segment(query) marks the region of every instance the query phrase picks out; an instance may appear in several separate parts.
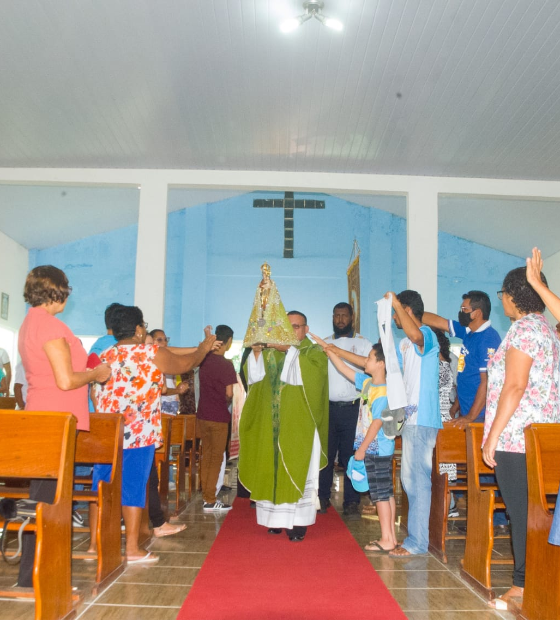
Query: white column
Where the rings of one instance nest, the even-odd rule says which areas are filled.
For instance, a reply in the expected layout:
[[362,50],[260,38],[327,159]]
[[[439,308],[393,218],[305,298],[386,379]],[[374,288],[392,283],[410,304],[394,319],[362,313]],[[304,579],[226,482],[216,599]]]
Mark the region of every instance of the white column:
[[425,310],[437,313],[438,232],[438,193],[433,179],[419,180],[412,186],[407,198],[407,284],[408,288],[419,292],[424,302]]
[[165,181],[158,179],[149,179],[141,184],[139,211],[135,285],[135,304],[143,311],[144,319],[149,325],[149,329],[163,327],[165,286],[167,222],[167,203],[168,187]]

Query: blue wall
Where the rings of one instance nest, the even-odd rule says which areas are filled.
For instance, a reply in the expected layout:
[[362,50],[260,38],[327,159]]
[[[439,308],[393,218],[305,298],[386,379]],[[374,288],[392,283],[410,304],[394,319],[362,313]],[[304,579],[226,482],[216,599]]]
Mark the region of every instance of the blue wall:
[[65,309],[60,317],[76,335],[100,335],[105,333],[104,310],[110,303],[117,302],[127,305],[133,305],[137,238],[137,224],[128,227],[102,234],[89,237],[70,243],[42,250],[29,251],[30,269],[38,265],[51,264],[63,270],[66,274],[73,289]]
[[347,269],[355,237],[361,249],[360,263],[362,298],[361,332],[377,334],[374,302],[389,289],[403,289],[406,283],[406,227],[404,221],[385,212],[357,205],[326,195],[305,195],[310,199],[326,200],[325,210],[296,210],[294,218],[295,258],[283,259],[283,209],[253,208],[253,199],[283,196],[275,193],[252,193],[209,205],[201,205],[169,214],[168,233],[165,325],[168,334],[174,342],[193,343],[200,339],[203,325],[229,324],[234,330],[236,339],[243,339],[256,288],[261,278],[260,267],[265,260],[271,265],[272,274],[287,310],[298,309],[307,315],[311,330],[325,336],[332,332],[332,308],[337,302],[347,300]]
[[[192,345],[200,341],[204,325],[230,324],[237,340],[243,338],[260,274],[260,266],[266,260],[272,266],[272,274],[287,310],[298,309],[307,314],[311,330],[323,336],[332,332],[332,308],[336,303],[347,299],[347,269],[355,237],[361,249],[361,332],[374,341],[378,338],[375,302],[388,290],[398,292],[406,287],[406,220],[383,211],[361,206],[326,195],[307,195],[306,198],[325,200],[325,210],[295,210],[295,259],[283,259],[283,209],[253,208],[253,198],[280,197],[284,194],[259,192],[247,194],[212,204],[202,204],[169,214],[168,226],[165,312],[165,329],[174,344]],[[30,268],[40,264],[54,264],[66,272],[74,291],[62,317],[76,334],[104,334],[103,311],[112,301],[133,304],[136,254],[137,226],[130,227],[44,250],[30,252]],[[492,321],[503,336],[509,325],[495,294],[508,270],[523,264],[521,259],[440,232],[439,239],[438,313],[446,317],[456,318],[463,293],[473,288],[487,290],[494,305]]]
[[496,292],[501,289],[503,280],[508,271],[517,267],[525,265],[525,260],[454,236],[444,233],[439,233],[438,238],[438,313],[444,317],[456,319],[462,302],[462,295],[471,290],[481,290],[488,293],[492,305],[491,320],[493,325],[503,338],[511,323],[504,315],[501,303],[497,297]]

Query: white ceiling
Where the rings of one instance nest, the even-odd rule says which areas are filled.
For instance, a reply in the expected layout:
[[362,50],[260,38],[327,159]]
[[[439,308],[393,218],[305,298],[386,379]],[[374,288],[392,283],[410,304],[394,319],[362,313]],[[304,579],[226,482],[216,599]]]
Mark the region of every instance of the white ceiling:
[[[282,18],[302,12],[300,0],[75,0],[3,2],[0,24],[0,167],[72,167],[267,170],[378,173],[560,180],[560,2],[551,0],[325,0],[325,12],[344,21],[342,33],[333,32],[312,19],[291,35],[282,34],[277,27]],[[49,239],[70,240],[137,221],[137,190],[80,188],[10,188],[0,187],[0,229],[17,240],[26,234],[25,247],[40,247]],[[556,253],[560,247],[554,240],[559,204],[453,198],[440,205],[440,229],[519,255],[524,237]],[[359,203],[402,209],[403,203],[388,197],[360,197]],[[224,198],[187,192],[180,200],[210,202]],[[41,209],[29,212],[24,205],[32,196]],[[18,233],[32,221],[38,230]],[[545,215],[522,221],[528,211]],[[52,230],[63,221],[68,232]],[[522,233],[509,230],[517,223]]]

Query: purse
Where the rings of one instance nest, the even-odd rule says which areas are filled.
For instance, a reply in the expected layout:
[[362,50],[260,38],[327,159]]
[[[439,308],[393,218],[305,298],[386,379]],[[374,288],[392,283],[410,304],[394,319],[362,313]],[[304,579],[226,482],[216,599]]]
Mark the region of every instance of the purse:
[[[4,519],[4,526],[0,535],[0,549],[3,559],[9,564],[16,564],[21,561],[22,545],[22,539],[25,527],[36,518],[36,511],[37,501],[26,499],[15,500],[10,498],[4,498],[0,500],[0,514]],[[21,522],[17,535],[18,539],[18,550],[13,554],[7,554],[8,536],[8,524],[11,522]]]

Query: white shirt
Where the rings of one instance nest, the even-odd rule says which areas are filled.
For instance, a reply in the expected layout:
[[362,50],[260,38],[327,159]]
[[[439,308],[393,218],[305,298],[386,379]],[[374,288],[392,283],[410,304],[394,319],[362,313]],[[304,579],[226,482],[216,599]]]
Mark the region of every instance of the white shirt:
[[4,349],[0,348],[0,364],[3,366],[10,363],[10,360],[8,354]]
[[[329,400],[335,402],[352,402],[359,396],[360,392],[356,389],[354,384],[341,374],[329,359],[328,368],[329,390]],[[333,334],[323,340],[328,343],[332,343],[341,349],[364,357],[368,356],[372,348],[372,343],[366,338],[356,333],[353,337],[340,337],[335,339]],[[344,361],[351,369],[361,372],[363,372],[363,369]]]

